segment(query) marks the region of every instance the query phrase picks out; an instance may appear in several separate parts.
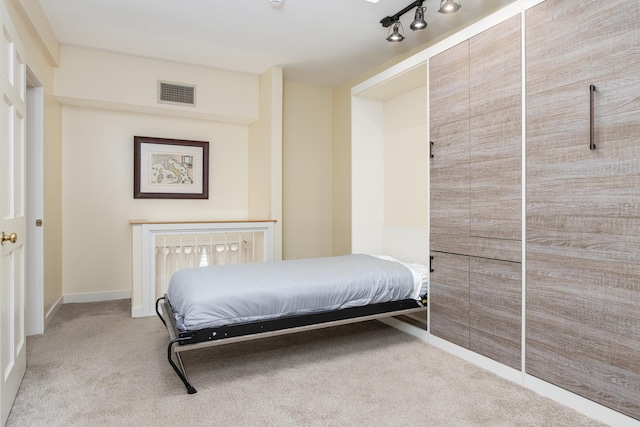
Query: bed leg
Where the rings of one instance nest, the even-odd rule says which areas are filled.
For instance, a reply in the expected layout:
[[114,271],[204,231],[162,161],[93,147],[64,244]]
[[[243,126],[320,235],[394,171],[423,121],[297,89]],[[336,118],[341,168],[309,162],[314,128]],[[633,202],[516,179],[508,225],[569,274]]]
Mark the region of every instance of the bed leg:
[[161,297],[156,300],[156,302],[155,307],[157,315],[165,326],[166,328],[167,326],[166,322],[160,312],[159,305],[160,301],[164,300],[167,298],[165,297]]
[[188,340],[190,338],[177,338],[169,342],[168,349],[168,360],[170,364],[185,386],[187,390],[188,394],[194,394],[198,392],[189,382],[186,376],[186,372],[183,365],[180,355],[176,353],[176,357],[180,365],[180,368],[175,364],[172,357],[173,351],[173,345],[179,342]]

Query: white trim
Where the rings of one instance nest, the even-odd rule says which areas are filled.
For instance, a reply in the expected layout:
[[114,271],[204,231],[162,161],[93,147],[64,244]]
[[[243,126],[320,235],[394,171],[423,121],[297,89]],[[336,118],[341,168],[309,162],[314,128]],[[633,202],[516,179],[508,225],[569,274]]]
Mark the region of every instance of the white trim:
[[27,181],[26,204],[26,230],[27,234],[26,257],[27,268],[26,279],[26,290],[25,323],[26,335],[44,334],[45,326],[44,301],[44,239],[43,226],[35,226],[36,219],[43,219],[43,108],[44,89],[28,65],[26,71],[26,97],[27,101],[26,118],[26,157],[25,172]]
[[[431,128],[430,123],[430,72],[430,57],[426,62],[426,71],[425,76],[427,92],[426,90],[427,115],[426,113],[427,127],[426,125],[427,135],[426,140],[428,145],[427,154],[428,152],[427,164],[428,164],[426,177],[427,181],[427,214],[426,253],[429,269],[431,270],[430,230],[431,224],[431,218],[430,214],[431,210],[430,202],[431,192],[431,178],[430,174],[431,166],[431,158],[432,150],[431,143],[432,141],[430,132]],[[427,303],[427,343],[430,332],[431,318],[430,308],[432,305]],[[429,272],[429,284],[431,279],[431,275]],[[430,295],[428,290],[427,299],[429,299]]]
[[169,222],[165,223],[155,222],[132,222],[132,291],[128,293],[132,301],[132,317],[139,317],[152,316],[156,314],[155,307],[156,298],[155,283],[155,258],[151,256],[155,247],[155,239],[158,234],[183,234],[218,232],[246,232],[251,231],[264,232],[264,242],[263,253],[267,262],[274,261],[274,247],[275,243],[274,222],[270,221],[212,222],[199,223],[195,222]]
[[352,122],[360,126],[352,126],[351,147],[351,191],[352,195],[351,204],[351,253],[383,253],[383,240],[384,212],[383,189],[384,159],[383,155],[384,139],[383,131],[384,117],[383,102],[364,99],[352,98],[351,109]]
[[387,318],[377,319],[379,321],[413,336],[423,341],[428,342],[429,338],[427,331],[421,328],[407,323],[392,317]]
[[406,262],[424,264],[428,262],[428,230],[425,228],[416,228],[386,226],[382,225],[382,248],[384,248],[384,254]]
[[44,322],[44,330],[46,331],[47,328],[55,316],[62,305],[63,303],[63,298],[61,295],[56,302],[53,305],[47,312],[45,315]]
[[521,360],[522,382],[524,385],[526,368],[526,269],[527,265],[526,258],[526,241],[527,237],[526,226],[527,228],[526,213],[527,208],[526,201],[526,130],[526,33],[526,26],[525,15],[524,10],[521,16],[521,116],[521,135],[522,139],[521,148]]
[[63,297],[63,304],[72,303],[80,303],[97,302],[117,300],[127,299],[131,299],[131,291],[113,291],[109,292],[95,292],[85,293],[65,294]]
[[446,351],[451,354],[502,377],[516,383],[521,384],[521,371],[504,365],[489,358],[430,334],[428,342],[436,347]]
[[143,307],[139,306],[135,306],[134,308],[132,305],[132,317],[134,318],[141,317],[145,317]]
[[563,405],[573,409],[589,417],[611,426],[620,427],[640,427],[640,420],[636,420],[621,413],[599,404],[591,400],[582,397],[574,393],[537,378],[527,374],[526,373],[523,385],[527,388],[541,395],[549,398]]

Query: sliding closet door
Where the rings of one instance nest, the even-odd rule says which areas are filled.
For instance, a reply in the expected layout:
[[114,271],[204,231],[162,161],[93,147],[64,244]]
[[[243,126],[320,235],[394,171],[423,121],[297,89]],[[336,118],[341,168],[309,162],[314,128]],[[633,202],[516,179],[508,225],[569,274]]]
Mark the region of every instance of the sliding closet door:
[[[607,1],[549,0],[527,11],[526,53],[527,73],[527,252],[526,372],[636,418],[640,418],[640,181],[640,3],[619,0]],[[595,147],[590,147],[591,119]],[[590,92],[590,85],[595,85],[595,92]]]

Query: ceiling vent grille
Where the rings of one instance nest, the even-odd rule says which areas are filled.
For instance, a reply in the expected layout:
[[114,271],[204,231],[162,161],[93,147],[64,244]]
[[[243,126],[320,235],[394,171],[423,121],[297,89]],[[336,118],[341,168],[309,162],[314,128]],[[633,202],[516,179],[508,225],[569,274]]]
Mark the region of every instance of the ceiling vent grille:
[[158,102],[161,103],[195,106],[195,85],[180,84],[163,81],[158,81]]

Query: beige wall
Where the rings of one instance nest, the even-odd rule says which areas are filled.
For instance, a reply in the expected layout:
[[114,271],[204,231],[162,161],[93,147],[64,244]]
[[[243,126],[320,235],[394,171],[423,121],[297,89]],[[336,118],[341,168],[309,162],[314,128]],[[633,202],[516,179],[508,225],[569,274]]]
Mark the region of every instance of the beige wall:
[[[65,106],[63,112],[63,250],[64,295],[98,292],[126,292],[131,290],[131,234],[129,219],[167,220],[242,219],[247,217],[248,207],[247,185],[248,167],[248,126],[180,118],[70,106]],[[133,139],[134,135],[210,141],[209,200],[133,199]]]
[[260,77],[261,87],[258,106],[261,113],[259,118],[249,126],[250,137],[249,144],[249,186],[248,190],[250,195],[249,214],[252,219],[274,219],[269,217],[271,212],[271,199],[270,195],[271,181],[271,148],[270,144],[271,112],[269,100],[271,96],[271,72],[267,71]]
[[[66,106],[75,104],[127,111],[167,114],[176,117],[187,117],[224,122],[249,124],[258,118],[258,99],[259,81],[256,75],[221,70],[210,68],[157,60],[63,45],[60,50],[60,68],[55,71],[55,94]],[[195,85],[196,107],[162,103],[157,102],[157,90],[158,80],[191,85]]]
[[351,200],[352,196],[351,191],[351,100],[350,87],[341,86],[333,90],[332,123],[332,218],[332,249],[333,255],[351,254]]
[[[131,235],[129,219],[163,220],[275,219],[277,228],[281,228],[282,96],[282,69],[273,68],[258,76],[177,64],[67,46],[61,48],[61,66],[56,72],[56,96],[65,103],[63,118],[63,243],[64,295],[83,301],[83,294],[95,295],[86,298],[125,296],[131,289]],[[173,200],[133,199],[133,135],[210,141],[209,200]],[[196,85],[196,108],[156,103],[156,85],[158,79]],[[280,258],[281,249],[280,230],[276,229],[275,257]]]
[[292,82],[285,82],[284,93],[284,107],[283,174],[283,257],[287,259],[309,257],[328,256],[332,255],[332,159],[332,89]]
[[[284,127],[288,137],[285,146],[270,145],[269,203],[273,212],[288,220],[277,223],[287,227],[286,257],[349,253],[351,249],[351,87],[415,52],[408,53],[336,88],[328,89],[287,82],[289,98],[282,117],[268,113],[277,109],[277,82],[282,83],[282,70],[260,76],[229,72],[71,47],[61,48],[60,68],[55,71],[55,99],[53,93],[52,65],[57,62],[57,43],[50,34],[22,21],[27,12],[9,7],[29,53],[28,61],[45,87],[45,302],[49,309],[62,293],[107,292],[129,290],[130,256],[107,267],[80,250],[85,241],[98,248],[98,259],[115,242],[128,249],[129,235],[128,220],[134,218],[163,218],[167,216],[221,218],[252,216],[251,176],[250,165],[260,163],[262,155],[252,157],[253,125],[265,118],[262,103],[266,101],[269,126],[261,129],[272,138]],[[131,147],[133,134],[204,140],[209,140],[226,155],[231,155],[235,160],[215,167],[215,152],[212,152],[212,200],[193,209],[194,201],[173,202],[169,207],[159,200],[133,200],[131,196]],[[155,102],[157,79],[197,85],[197,108],[159,105]],[[298,138],[304,131],[298,125],[301,110],[314,116],[313,140]],[[305,163],[311,156],[297,144],[307,144],[322,161],[305,171],[296,168],[298,154]],[[279,186],[297,197],[316,193],[313,203],[297,204],[293,198],[287,199],[284,207],[275,206],[283,196]],[[123,161],[111,167],[95,154],[116,154]],[[285,169],[278,175],[278,161],[287,161]],[[80,263],[96,267],[75,269]],[[64,101],[64,120],[58,99]],[[22,0],[8,0],[8,4],[22,4]],[[260,87],[266,79],[270,88]],[[78,159],[91,146],[87,156]],[[75,213],[81,208],[89,213]],[[238,144],[229,149],[227,143]],[[285,151],[279,159],[279,149]]]
[[[74,47],[63,46],[60,51],[60,68],[55,71],[55,94],[64,104],[62,123],[63,143],[63,194],[62,249],[63,292],[65,296],[87,294],[126,295],[131,289],[131,219],[164,220],[201,220],[244,219],[248,217],[248,180],[249,124],[258,117],[258,76],[147,59]],[[137,136],[209,141],[209,200],[133,199],[133,137]],[[196,107],[157,103],[157,83],[158,79],[196,86]]]
[[278,67],[273,67],[259,76],[259,118],[249,126],[249,185],[248,194],[250,219],[271,219],[276,221],[274,225],[274,258],[278,260],[282,259],[282,136],[283,117],[282,113],[283,73],[282,69]]

